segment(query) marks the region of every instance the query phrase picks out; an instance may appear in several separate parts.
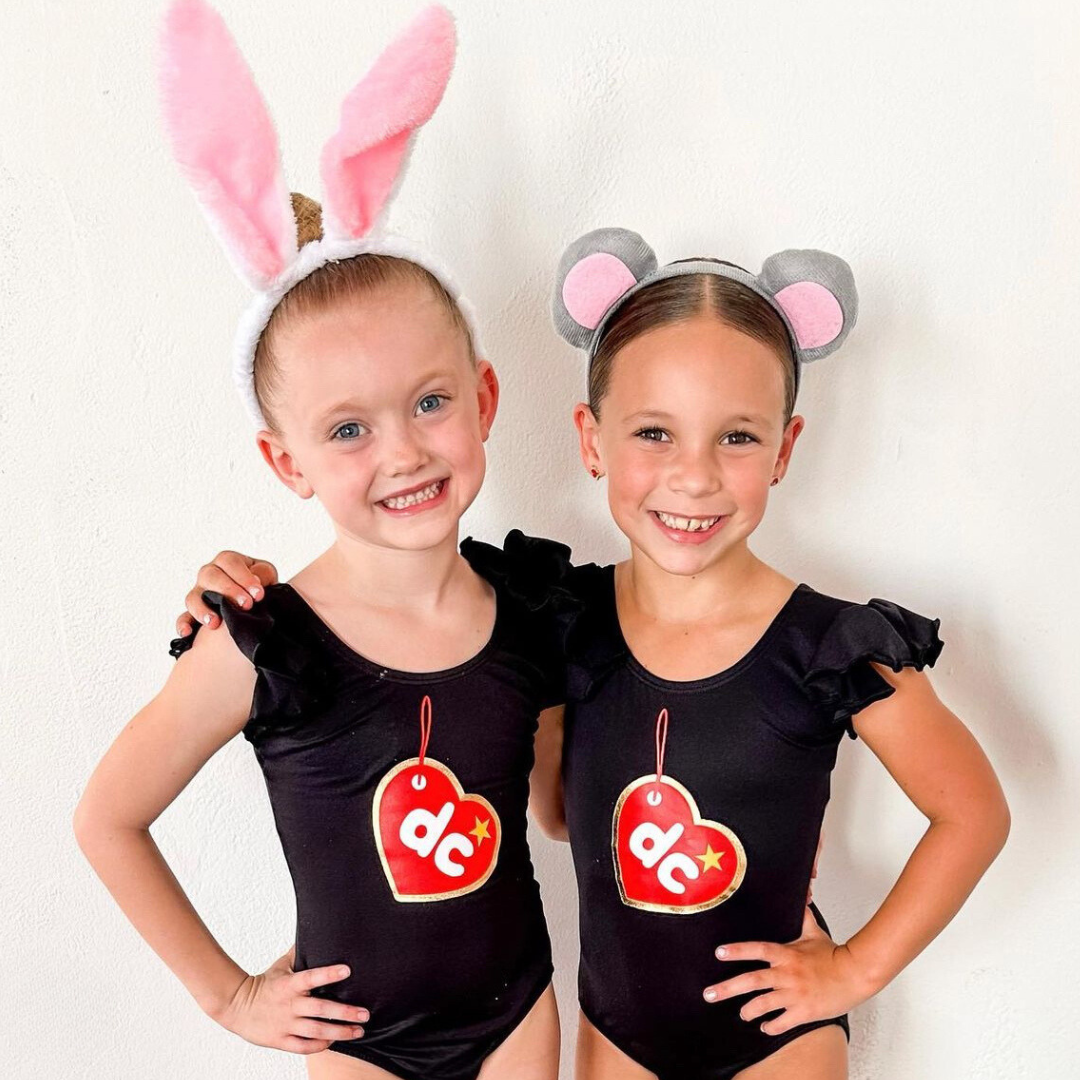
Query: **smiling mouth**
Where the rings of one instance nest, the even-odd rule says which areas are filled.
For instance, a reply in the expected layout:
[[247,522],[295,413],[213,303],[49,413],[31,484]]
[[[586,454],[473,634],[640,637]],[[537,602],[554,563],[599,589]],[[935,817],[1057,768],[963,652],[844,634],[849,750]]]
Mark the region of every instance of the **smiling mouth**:
[[391,510],[403,510],[413,508],[435,500],[441,495],[447,481],[442,479],[433,482],[419,489],[400,495],[381,500],[379,504]]
[[658,511],[652,511],[662,524],[671,529],[684,532],[702,532],[710,529],[723,519],[723,515],[708,517],[681,517]]

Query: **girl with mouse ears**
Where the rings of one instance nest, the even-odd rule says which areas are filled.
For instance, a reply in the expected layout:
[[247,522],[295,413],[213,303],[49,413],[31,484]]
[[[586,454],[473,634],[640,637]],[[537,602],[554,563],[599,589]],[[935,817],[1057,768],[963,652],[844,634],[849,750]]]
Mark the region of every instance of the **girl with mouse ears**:
[[[481,487],[499,389],[491,365],[482,359],[469,307],[441,266],[420,248],[384,231],[380,222],[403,171],[416,131],[434,114],[452,70],[455,48],[454,21],[441,6],[424,10],[344,99],[339,127],[320,159],[325,206],[287,191],[270,116],[221,18],[201,0],[178,0],[167,12],[161,77],[165,118],[172,149],[234,263],[256,292],[237,332],[233,369],[263,456],[281,482],[300,499],[316,498],[332,521],[335,541],[287,583],[268,585],[257,609],[236,607],[218,592],[204,594],[226,629],[173,643],[177,662],[160,693],[126,725],[91,776],[76,812],[75,831],[85,855],[133,924],[213,1020],[253,1043],[305,1055],[310,1080],[556,1080],[560,1046],[549,939],[525,832],[534,736],[541,709],[562,701],[562,669],[548,619],[520,601],[501,550],[458,539],[459,520]],[[224,952],[192,907],[152,839],[149,827],[217,750],[240,732],[251,743],[261,768],[295,892],[296,928],[292,947],[265,971],[249,974]],[[263,903],[265,882],[245,883]]]
[[[588,356],[588,402],[575,408],[583,462],[595,477],[605,476],[611,516],[630,544],[630,558],[614,566],[577,568],[572,577],[581,610],[568,620],[564,646],[569,675],[563,746],[565,818],[578,879],[581,947],[578,1077],[675,1080],[793,1077],[833,1080],[846,1076],[847,1013],[886,985],[945,927],[1001,848],[1010,826],[1007,806],[992,768],[971,733],[937,696],[924,671],[940,654],[939,624],[884,598],[861,603],[829,596],[761,561],[748,546],[774,488],[785,477],[804,419],[793,412],[804,365],[837,350],[855,324],[858,295],[846,262],[821,251],[789,250],[769,257],[758,275],[719,259],[695,259],[659,266],[651,248],[634,232],[606,228],[583,236],[565,252],[558,271],[553,319],[561,335]],[[929,822],[926,831],[874,917],[845,941],[835,941],[808,892],[834,762],[845,733],[866,743]]]
[[[789,250],[770,257],[758,275],[725,261],[700,258],[661,265],[642,237],[619,228],[584,235],[567,250],[558,269],[553,315],[560,334],[588,357],[588,400],[574,409],[583,462],[594,478],[605,478],[612,517],[629,542],[630,557],[617,565],[544,568],[559,581],[566,708],[547,712],[538,737],[532,809],[547,835],[570,840],[579,888],[581,1009],[576,1075],[582,1080],[774,1080],[839,1080],[847,1075],[848,1013],[894,979],[947,925],[1006,841],[1010,815],[994,771],[972,734],[938,697],[924,670],[941,652],[938,623],[881,597],[861,603],[827,595],[762,562],[748,546],[774,488],[785,477],[804,419],[793,412],[804,365],[838,349],[856,321],[857,295],[848,264],[826,252]],[[834,941],[809,892],[833,766],[844,734],[864,741],[928,821],[927,829],[873,917],[846,941]],[[199,588],[262,591],[274,568],[234,552],[223,552],[200,572],[179,632],[209,614]]]

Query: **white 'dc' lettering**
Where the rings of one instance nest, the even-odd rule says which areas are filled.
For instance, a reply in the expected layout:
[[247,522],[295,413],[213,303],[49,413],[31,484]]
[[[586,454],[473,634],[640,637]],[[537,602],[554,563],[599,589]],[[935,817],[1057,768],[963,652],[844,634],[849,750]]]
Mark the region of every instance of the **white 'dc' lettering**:
[[631,853],[640,860],[646,869],[651,869],[659,863],[657,874],[658,881],[664,889],[676,895],[684,894],[686,886],[674,877],[674,872],[679,869],[687,880],[695,880],[699,875],[699,868],[689,856],[681,853],[668,853],[684,832],[684,827],[678,822],[665,831],[653,822],[643,822],[632,831],[628,843]]
[[413,809],[405,816],[399,830],[399,838],[405,846],[415,851],[423,858],[428,858],[434,850],[434,864],[439,871],[450,877],[461,877],[465,871],[464,866],[452,860],[451,855],[456,851],[467,858],[473,855],[475,850],[471,841],[458,831],[442,836],[454,813],[454,804],[447,801],[436,815],[422,808]]
[[647,869],[651,869],[674,845],[683,833],[684,827],[677,823],[665,832],[656,823],[644,822],[636,827],[632,832],[628,843],[631,853],[640,860]]
[[673,894],[680,895],[685,892],[686,886],[674,878],[673,873],[676,869],[681,870],[686,880],[694,880],[698,877],[700,872],[698,866],[688,855],[681,853],[672,853],[663,860],[657,871],[657,877],[662,887]]

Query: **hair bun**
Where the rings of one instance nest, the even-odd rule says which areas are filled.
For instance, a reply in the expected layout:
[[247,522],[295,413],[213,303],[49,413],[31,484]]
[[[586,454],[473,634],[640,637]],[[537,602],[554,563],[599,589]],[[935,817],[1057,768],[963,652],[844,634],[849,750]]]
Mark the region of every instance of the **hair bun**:
[[306,243],[323,239],[322,212],[321,204],[300,193],[292,192],[290,196],[293,214],[296,222],[297,236],[297,247],[301,249]]

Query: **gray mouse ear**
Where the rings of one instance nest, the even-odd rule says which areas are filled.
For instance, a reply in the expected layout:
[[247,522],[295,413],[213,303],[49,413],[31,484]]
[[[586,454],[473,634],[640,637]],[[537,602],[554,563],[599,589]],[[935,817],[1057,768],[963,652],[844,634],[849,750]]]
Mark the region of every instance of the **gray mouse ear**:
[[611,307],[634,286],[658,268],[656,255],[638,234],[624,229],[602,228],[584,235],[567,248],[559,262],[553,304],[553,319],[559,334],[573,346],[589,350],[596,330]]
[[784,312],[796,336],[801,361],[810,362],[830,354],[838,348],[857,321],[858,297],[851,268],[842,258],[817,250],[787,250],[771,256],[765,261],[758,280]]

